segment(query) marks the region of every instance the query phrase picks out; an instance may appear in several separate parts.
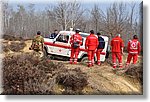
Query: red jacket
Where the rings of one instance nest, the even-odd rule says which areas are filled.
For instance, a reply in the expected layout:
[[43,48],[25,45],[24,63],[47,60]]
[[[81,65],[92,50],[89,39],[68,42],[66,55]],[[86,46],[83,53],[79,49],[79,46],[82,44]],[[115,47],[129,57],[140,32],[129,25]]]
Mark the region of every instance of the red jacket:
[[112,52],[121,52],[121,48],[125,46],[124,45],[123,41],[120,37],[116,36],[118,37],[113,38],[111,42],[112,50]]
[[139,41],[136,39],[132,39],[134,40],[130,40],[128,43],[127,49],[129,53],[134,54],[139,54],[141,50],[141,46]]
[[74,34],[70,39],[70,43],[72,48],[74,42],[79,42],[80,46],[82,43],[82,36],[79,34],[78,33]]
[[93,34],[89,34],[91,35],[87,36],[85,44],[85,48],[89,50],[96,50],[98,46],[99,42],[98,43],[98,38]]

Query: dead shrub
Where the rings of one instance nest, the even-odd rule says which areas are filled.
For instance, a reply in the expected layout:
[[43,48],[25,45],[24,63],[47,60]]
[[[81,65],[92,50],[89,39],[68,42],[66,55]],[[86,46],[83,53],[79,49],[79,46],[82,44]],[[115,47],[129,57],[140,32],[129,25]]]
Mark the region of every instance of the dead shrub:
[[3,59],[3,74],[4,90],[3,94],[51,94],[51,90],[48,90],[48,88],[43,87],[42,82],[43,84],[43,81],[46,77],[46,73],[42,70],[40,70],[36,67],[38,64],[40,60],[37,58],[29,54],[23,54],[21,55],[8,57],[8,56]]
[[23,49],[26,45],[24,41],[20,42],[11,42],[11,45],[10,43],[9,48],[11,51],[18,52]]
[[142,64],[138,64],[134,65],[133,64],[129,65],[127,68],[126,66],[126,70],[125,73],[129,76],[137,79],[141,82],[139,83],[143,83],[143,69]]
[[64,70],[66,69],[63,63],[59,62],[60,63],[55,63],[51,61],[52,62],[46,62],[48,61],[44,58],[45,59],[42,59],[39,63],[37,67],[42,70],[43,70],[47,73],[50,73],[55,74],[59,71]]
[[68,88],[75,91],[76,90],[82,90],[87,84],[88,86],[87,78],[88,80],[87,74],[82,72],[79,68],[75,68],[75,69],[62,70],[61,73],[60,71],[56,78],[56,81],[59,82],[57,83],[62,85],[65,86],[66,89],[68,89]]
[[8,45],[2,45],[3,52],[8,52],[9,50],[9,49]]
[[[3,60],[3,88],[4,90],[2,94],[55,94],[55,90],[53,89],[54,85],[59,84],[63,85],[64,86],[66,90],[65,89],[66,94],[73,94],[79,90],[79,89],[82,90],[85,85],[86,87],[87,83],[87,77],[85,73],[81,72],[81,70],[79,69],[67,69],[62,63],[58,63],[48,62],[47,59],[42,59],[42,60],[32,54],[27,53],[25,54],[18,55],[12,56],[6,56]],[[71,93],[68,93],[68,88],[71,88]],[[81,94],[81,91],[77,92],[79,93],[80,92]]]
[[7,34],[3,35],[3,39],[5,40],[14,41],[20,41],[24,39],[21,37],[15,37],[11,35],[5,35]]

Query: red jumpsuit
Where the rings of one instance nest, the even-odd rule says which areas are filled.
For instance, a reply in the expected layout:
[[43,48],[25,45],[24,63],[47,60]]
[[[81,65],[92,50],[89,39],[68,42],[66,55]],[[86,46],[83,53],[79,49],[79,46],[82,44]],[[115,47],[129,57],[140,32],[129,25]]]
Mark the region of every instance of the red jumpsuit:
[[98,38],[99,44],[96,52],[97,58],[97,64],[100,65],[101,64],[100,59],[100,55],[103,50],[105,47],[105,43],[104,39],[100,36],[98,36]]
[[128,55],[126,65],[129,65],[132,58],[133,56],[133,64],[136,64],[138,57],[139,52],[140,54],[141,47],[140,42],[136,39],[132,39],[134,40],[130,40],[128,43],[127,49],[128,51]]
[[94,63],[94,55],[96,51],[97,47],[99,43],[98,44],[98,39],[94,34],[90,34],[86,39],[85,45],[85,49],[87,49],[88,53],[87,51],[88,55],[88,59],[89,61],[88,66],[91,67]]
[[82,43],[82,36],[77,33],[75,34],[70,38],[71,50],[70,64],[72,64],[73,63],[73,59],[74,59],[74,64],[78,63],[77,62],[79,52],[79,48],[81,47],[75,48],[73,48],[73,44],[74,42],[78,42],[80,46]]
[[104,49],[97,49],[96,53],[97,57],[97,64],[100,65],[101,64],[100,59],[100,55],[103,50]]
[[118,37],[113,38],[111,42],[112,50],[112,56],[113,68],[116,68],[117,64],[116,63],[116,57],[118,59],[119,63],[119,67],[122,68],[122,50],[121,50],[124,46],[123,40],[121,38],[117,36]]

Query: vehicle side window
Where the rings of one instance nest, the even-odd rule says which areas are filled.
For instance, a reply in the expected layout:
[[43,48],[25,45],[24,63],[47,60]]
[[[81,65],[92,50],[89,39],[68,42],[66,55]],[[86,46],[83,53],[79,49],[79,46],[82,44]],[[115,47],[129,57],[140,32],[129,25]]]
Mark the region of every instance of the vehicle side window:
[[69,35],[64,35],[60,34],[56,40],[56,41],[66,43],[68,43],[69,39]]
[[62,35],[61,34],[57,37],[56,41],[60,41],[58,42],[62,41]]
[[82,38],[82,42],[81,46],[83,46],[84,38]]
[[69,35],[66,35],[66,43],[68,43],[69,39]]

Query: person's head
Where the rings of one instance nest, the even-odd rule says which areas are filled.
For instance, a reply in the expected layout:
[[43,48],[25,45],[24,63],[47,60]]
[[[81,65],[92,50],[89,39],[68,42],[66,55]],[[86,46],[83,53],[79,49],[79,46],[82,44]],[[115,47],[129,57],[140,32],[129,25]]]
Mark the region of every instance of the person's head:
[[91,30],[90,33],[93,34],[94,34],[94,30]]
[[99,36],[101,36],[101,33],[99,32],[96,34]]
[[138,37],[139,36],[135,35],[134,34],[133,39],[138,39]]
[[118,34],[115,35],[118,37],[122,36],[118,33]]
[[75,32],[78,33],[80,32],[80,29],[76,29]]
[[58,31],[57,29],[53,31],[55,32],[53,33],[56,33],[57,35]]
[[39,31],[37,31],[37,35],[41,35],[41,32]]

